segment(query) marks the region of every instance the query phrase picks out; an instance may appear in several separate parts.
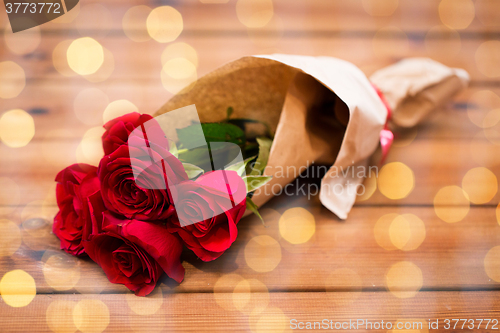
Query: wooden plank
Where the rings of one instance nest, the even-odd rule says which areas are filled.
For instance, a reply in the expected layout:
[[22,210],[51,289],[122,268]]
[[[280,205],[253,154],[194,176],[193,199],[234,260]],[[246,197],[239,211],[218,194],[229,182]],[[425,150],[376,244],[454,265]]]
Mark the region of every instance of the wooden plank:
[[[374,38],[375,31],[366,37],[337,35],[299,36],[292,38],[275,38],[240,36],[212,36],[196,35],[181,37],[177,41],[189,43],[197,52],[199,61],[198,75],[201,76],[226,63],[247,55],[273,53],[283,53],[316,56],[326,55],[343,59],[353,63],[370,75],[376,70],[407,57],[431,57],[451,67],[465,68],[473,79],[488,82],[498,81],[498,77],[488,77],[489,73],[481,72],[476,65],[475,56],[480,44],[492,39],[485,36],[475,39],[463,39],[458,55],[450,51],[454,48],[443,40],[440,44],[448,45],[449,52],[443,52],[439,47],[427,50],[424,40],[419,38]],[[162,69],[161,56],[167,45],[151,41],[139,44],[118,36],[107,36],[97,40],[114,55],[114,70],[108,80],[129,83],[137,80],[143,84],[156,84],[161,87],[160,73]],[[47,79],[63,80],[65,84],[87,83],[86,79],[79,77],[66,78],[53,69],[52,52],[58,43],[66,39],[75,39],[79,36],[64,38],[52,35],[44,36],[34,56],[21,57],[9,52],[5,49],[0,58],[17,62],[25,71],[29,82],[34,79],[50,84]],[[497,66],[492,57],[489,66]],[[27,97],[22,93],[18,98]]]
[[[56,327],[53,323],[59,323],[59,329],[76,330],[74,319],[86,328],[102,329],[106,327],[106,332],[142,331],[155,332],[165,331],[200,332],[291,332],[293,327],[290,323],[294,319],[298,322],[320,322],[324,319],[331,320],[333,324],[361,320],[373,322],[390,322],[393,326],[400,322],[423,322],[421,332],[428,332],[429,321],[434,322],[438,319],[438,332],[451,331],[445,329],[445,319],[458,318],[476,319],[481,318],[498,319],[500,312],[498,303],[499,291],[493,292],[423,292],[410,299],[399,299],[387,293],[374,292],[357,294],[349,293],[269,293],[269,302],[262,301],[254,302],[255,293],[250,295],[251,308],[268,303],[264,310],[255,309],[251,314],[240,312],[236,310],[229,311],[219,306],[213,294],[174,294],[164,295],[163,299],[153,299],[144,301],[141,311],[154,313],[147,315],[140,315],[131,310],[139,308],[134,299],[119,295],[39,295],[25,308],[12,308],[0,303],[0,327],[3,332],[25,332],[27,326],[36,327],[38,332],[52,332],[50,328]],[[486,331],[486,322],[482,322],[482,327],[477,330],[478,320],[474,332],[491,332],[492,323]],[[370,328],[360,322],[360,326],[351,330],[355,331],[365,331]],[[231,302],[231,294],[217,295]],[[96,313],[87,307],[93,306],[104,311]],[[82,308],[89,312],[80,312]]]
[[[80,101],[79,106],[86,105],[88,112],[97,115],[94,117],[86,117],[86,124],[78,119],[74,112],[77,97],[79,93],[87,89],[96,88],[101,90],[107,97],[108,102],[124,99],[131,101],[138,109],[142,113],[154,114],[172,95],[159,84],[135,82],[121,82],[117,81],[95,84],[79,81],[74,84],[65,84],[57,79],[46,82],[35,81],[28,84],[22,93],[18,98],[3,100],[0,112],[19,108],[32,113],[35,123],[35,132],[34,141],[50,138],[52,140],[81,139],[84,133],[92,126],[99,126],[103,125],[102,116],[105,104],[98,110],[92,101]],[[397,144],[404,145],[414,140],[426,139],[439,140],[469,140],[479,137],[484,137],[484,130],[471,122],[467,111],[481,119],[489,110],[489,106],[469,100],[480,91],[488,90],[500,96],[500,88],[493,86],[477,86],[473,82],[473,86],[465,90],[458,95],[447,105],[437,110],[419,125],[418,129],[400,133],[396,138]],[[56,137],[51,136],[54,131],[58,132]]]
[[[487,252],[500,243],[500,236],[494,208],[473,207],[463,221],[453,224],[446,223],[438,218],[432,207],[371,207],[355,206],[346,222],[339,221],[331,212],[320,206],[318,198],[292,197],[281,196],[271,201],[262,209],[267,228],[254,216],[243,219],[239,224],[239,235],[232,247],[221,257],[213,262],[203,263],[187,250],[183,255],[183,263],[186,269],[185,280],[179,285],[167,278],[163,279],[163,291],[188,292],[211,292],[219,278],[226,274],[237,274],[246,279],[257,279],[263,282],[270,291],[296,292],[300,291],[349,290],[381,291],[388,287],[387,272],[394,264],[405,261],[418,272],[422,273],[421,290],[483,290],[498,289],[499,285],[486,274],[485,267],[492,269],[492,263],[484,262]],[[33,276],[39,292],[46,293],[54,292],[109,293],[124,292],[125,287],[109,283],[98,266],[89,260],[59,259],[63,265],[45,264],[50,256],[55,255],[58,259],[63,253],[58,251],[58,242],[56,237],[50,233],[51,224],[37,223],[29,220],[21,225],[22,216],[41,217],[55,213],[56,207],[31,207],[32,215],[22,214],[23,206],[14,211],[6,207],[2,208],[3,215],[21,226],[21,233],[24,243],[13,256],[0,258],[0,273],[21,268]],[[293,207],[302,207],[313,214],[315,222],[315,232],[308,242],[293,246],[280,233],[278,220],[282,213]],[[421,227],[414,230],[409,242],[415,242],[417,249],[407,251],[399,250],[395,245],[406,229],[374,227],[378,220],[386,214],[412,214],[424,222]],[[345,280],[331,278],[332,274],[339,274],[347,269],[352,270],[356,281],[354,285],[345,285]],[[256,247],[253,238],[262,235],[275,239],[275,245],[265,248]],[[271,264],[266,268],[260,265],[263,261]],[[58,266],[61,274],[53,275]],[[64,275],[72,278],[62,279]]]
[[[270,31],[277,26],[286,31],[302,32],[339,31],[353,31],[376,30],[389,25],[395,25],[406,31],[415,30],[426,31],[432,27],[442,24],[439,12],[440,0],[432,0],[419,3],[410,0],[390,1],[382,1],[375,5],[380,13],[387,16],[373,16],[369,14],[371,10],[363,4],[362,0],[343,1],[339,0],[319,0],[303,2],[291,2],[284,0],[273,0],[274,18],[278,23],[272,22],[263,28]],[[122,18],[128,9],[135,5],[146,5],[152,8],[157,7],[161,4],[146,0],[138,0],[125,2],[115,1],[108,1],[104,4],[95,0],[85,2],[81,8],[78,16],[72,22],[66,23],[50,22],[41,26],[42,31],[50,33],[67,34],[69,30],[75,31],[77,27],[116,31],[120,31],[122,27]],[[222,4],[204,3],[198,0],[190,0],[182,1],[176,0],[163,5],[171,5],[182,14],[185,30],[202,31],[246,31],[246,26],[238,19],[236,7],[237,1],[226,1]],[[481,0],[476,2],[475,8],[468,7],[469,3],[458,3],[453,8],[463,16],[457,19],[460,27],[466,26],[466,32],[485,32],[489,31],[498,32],[498,24],[491,13],[497,12],[499,7],[494,1]],[[94,5],[96,2],[104,6],[107,19],[104,23],[97,20],[81,21],[85,16],[85,5]],[[7,20],[6,15],[3,11],[0,15],[0,21],[3,27]],[[94,13],[100,8],[93,7]],[[450,9],[446,13],[451,16]]]

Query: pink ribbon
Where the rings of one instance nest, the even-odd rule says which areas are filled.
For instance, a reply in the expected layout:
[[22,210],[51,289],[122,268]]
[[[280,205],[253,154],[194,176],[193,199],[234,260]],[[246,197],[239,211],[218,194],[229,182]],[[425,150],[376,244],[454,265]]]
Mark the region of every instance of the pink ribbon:
[[387,110],[387,115],[386,122],[383,128],[380,133],[380,142],[382,151],[382,155],[380,163],[382,165],[385,161],[394,140],[394,135],[392,131],[388,127],[388,123],[391,117],[392,112],[390,107],[384,95],[380,89],[376,85],[372,84],[377,93]]

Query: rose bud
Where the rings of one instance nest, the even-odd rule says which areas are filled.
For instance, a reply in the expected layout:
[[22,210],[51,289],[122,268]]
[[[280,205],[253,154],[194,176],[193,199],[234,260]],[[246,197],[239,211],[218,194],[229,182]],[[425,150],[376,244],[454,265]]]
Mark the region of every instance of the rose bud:
[[97,168],[93,166],[85,164],[74,164],[59,172],[56,178],[56,195],[59,211],[54,219],[53,232],[60,240],[61,249],[75,256],[81,256],[85,254],[83,246],[81,243],[84,235],[85,225],[90,222],[87,206],[87,197],[95,194],[99,192],[100,187],[96,172]]
[[153,141],[158,145],[160,145],[164,148],[168,149],[168,141],[165,136],[159,125],[153,117],[147,114],[140,114],[136,112],[133,112],[111,120],[107,122],[104,126],[106,130],[102,137],[104,153],[106,155],[110,154],[122,145],[127,143],[130,134],[138,127],[142,125],[143,129],[148,132],[150,142]]
[[246,206],[246,187],[242,178],[234,171],[226,171],[219,170],[211,172],[207,172],[194,181],[186,181],[171,189],[174,199],[177,216],[172,218],[168,226],[169,231],[177,233],[182,239],[187,247],[192,250],[202,261],[211,261],[222,255],[231,245],[237,237],[237,224],[244,214]]
[[[151,293],[164,272],[180,284],[184,277],[184,269],[180,262],[180,256],[182,252],[182,244],[176,236],[169,233],[166,228],[158,224],[134,220],[122,220],[107,212],[100,215],[92,213],[92,231],[87,240],[83,242],[86,251],[91,259],[95,261],[104,271],[110,282],[124,285],[138,296],[145,296]],[[92,203],[89,208],[92,212]]]

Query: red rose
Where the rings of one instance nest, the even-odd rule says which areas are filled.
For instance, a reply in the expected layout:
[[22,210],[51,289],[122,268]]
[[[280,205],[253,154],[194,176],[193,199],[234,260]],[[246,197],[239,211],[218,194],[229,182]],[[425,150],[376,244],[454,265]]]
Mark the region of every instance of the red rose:
[[242,178],[234,171],[219,171],[207,172],[195,181],[186,181],[176,186],[172,191],[178,218],[170,221],[169,230],[178,234],[187,246],[203,261],[211,261],[222,255],[231,245],[237,237],[237,224],[244,214],[246,205],[246,187]]
[[[159,279],[164,272],[179,283],[184,279],[184,269],[180,262],[180,257],[182,250],[182,244],[176,236],[169,233],[162,225],[135,220],[122,220],[105,211],[102,215],[92,213],[92,231],[87,240],[83,242],[86,251],[90,258],[102,268],[111,283],[123,284],[138,296],[145,296],[153,291]],[[90,210],[94,207],[91,203]]]
[[189,178],[188,177],[181,162],[161,146],[156,145],[156,141],[146,140],[138,135],[130,138],[128,143],[120,146],[109,155],[103,157],[99,165],[98,172],[103,200],[108,210],[131,219],[150,221],[164,220],[173,214],[175,210],[169,196],[169,184],[176,184]]
[[53,227],[54,234],[60,239],[61,249],[73,255],[80,256],[86,254],[81,243],[84,236],[85,227],[86,223],[89,219],[87,205],[87,197],[99,192],[100,187],[98,178],[96,174],[97,168],[86,164],[74,164],[60,171],[56,177],[56,195],[59,211],[55,217]]
[[[142,125],[148,130],[148,134],[158,134],[149,140],[153,140],[158,144],[163,144],[168,150],[168,142],[156,121],[149,121],[154,118],[147,114],[140,114],[136,112],[133,112],[109,121],[103,126],[106,130],[102,137],[104,151],[105,155],[109,155],[120,146],[127,143],[129,136],[133,131],[136,128]],[[151,131],[151,127],[155,127],[155,129]]]

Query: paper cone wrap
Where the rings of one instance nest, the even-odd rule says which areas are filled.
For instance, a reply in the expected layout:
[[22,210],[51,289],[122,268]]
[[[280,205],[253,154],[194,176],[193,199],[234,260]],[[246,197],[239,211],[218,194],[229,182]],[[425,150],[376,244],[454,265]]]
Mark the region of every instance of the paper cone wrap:
[[[245,118],[254,119],[267,123],[275,137],[264,174],[274,178],[256,192],[252,199],[259,207],[278,193],[285,192],[286,186],[313,163],[332,165],[321,182],[320,199],[323,205],[342,219],[346,218],[356,199],[356,189],[364,181],[364,174],[357,172],[360,168],[366,168],[370,157],[379,145],[380,133],[386,123],[388,111],[369,80],[356,66],[343,60],[329,57],[314,57],[276,54],[272,55],[245,57],[227,64],[206,75],[171,99],[158,111],[157,115],[189,105],[195,104],[202,122],[216,122],[224,120],[228,106],[234,107],[233,118]],[[410,59],[375,73],[371,79],[385,95],[393,111],[394,125],[407,127],[415,125],[426,115],[465,86],[468,79],[466,71],[451,69],[428,59]]]

